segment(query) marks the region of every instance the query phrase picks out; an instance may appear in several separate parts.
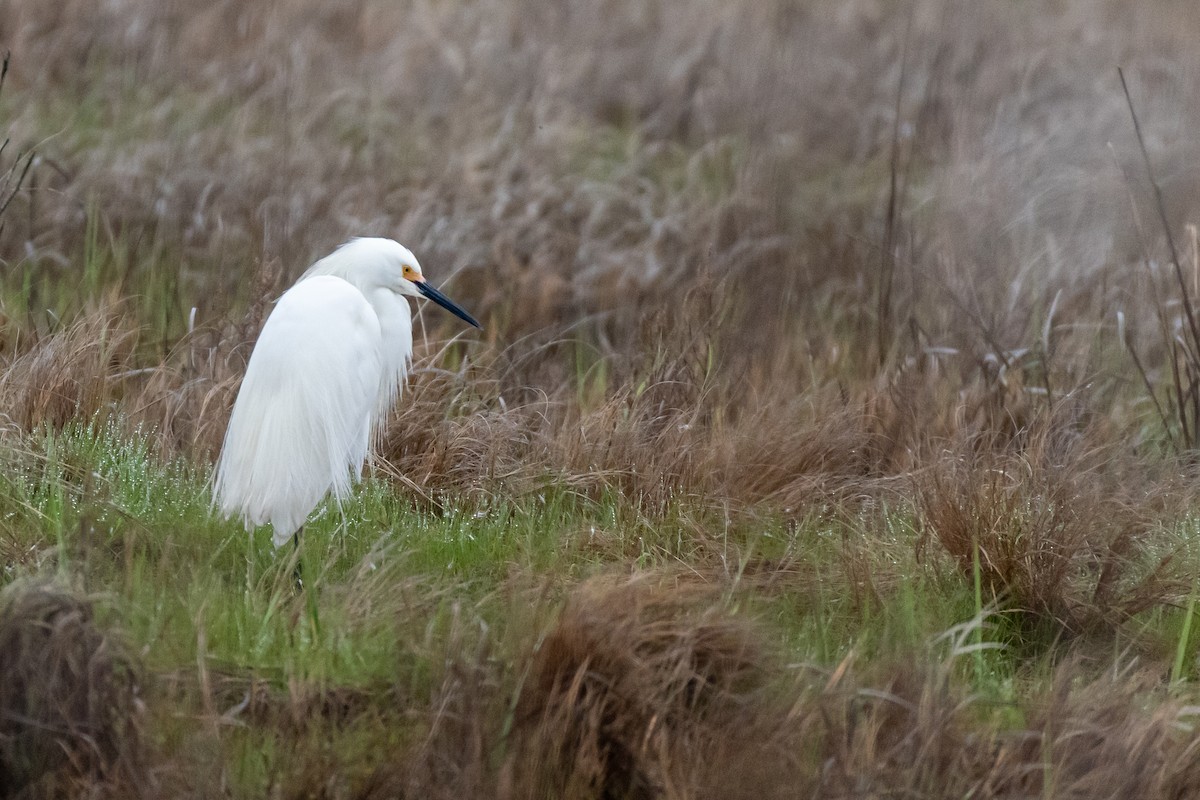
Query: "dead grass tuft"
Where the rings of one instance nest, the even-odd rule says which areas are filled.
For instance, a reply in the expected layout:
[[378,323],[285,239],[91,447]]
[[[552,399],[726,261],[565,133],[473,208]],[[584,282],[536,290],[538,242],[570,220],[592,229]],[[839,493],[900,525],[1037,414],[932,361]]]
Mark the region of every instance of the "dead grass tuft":
[[921,530],[918,552],[927,554],[934,543],[950,556],[966,582],[973,583],[977,575],[988,602],[998,602],[1026,631],[1049,624],[1049,630],[1070,634],[1114,629],[1138,613],[1180,601],[1188,586],[1174,570],[1174,557],[1180,545],[1167,527],[1180,509],[1170,510],[1186,496],[1167,481],[1156,484],[1127,461],[1118,467],[1102,449],[1091,449],[1083,438],[1073,435],[1061,436],[1048,424],[1031,432],[1028,446],[1016,451],[975,450],[969,445],[952,457],[943,458],[916,479]]
[[524,787],[538,787],[556,796],[641,798],[695,796],[704,784],[697,782],[710,773],[701,768],[709,758],[730,758],[730,746],[741,738],[765,676],[762,646],[750,628],[713,607],[695,606],[694,588],[655,584],[638,579],[616,583],[598,579],[579,588],[534,654],[515,709],[511,748],[504,771],[506,787],[503,796],[530,796]]
[[90,420],[116,400],[124,387],[122,377],[133,368],[136,333],[129,320],[116,311],[108,309],[85,315],[69,326],[29,343],[0,363],[0,407],[13,423],[28,431],[44,426],[54,429],[82,420]]
[[[1040,696],[1024,700],[1020,710],[1027,724],[1005,731],[981,729],[973,723],[985,709],[953,685],[950,663],[896,662],[887,669],[875,664],[873,681],[841,667],[806,712],[810,723],[818,714],[821,722],[808,732],[821,742],[821,796],[841,798],[871,796],[948,798],[973,797],[1126,798],[1162,798],[1190,796],[1200,781],[1195,752],[1200,745],[1193,720],[1195,710],[1154,694],[1157,678],[1147,673],[1089,676],[1079,659],[1068,659],[1055,669],[1050,687]],[[1151,711],[1145,706],[1149,696],[1156,700]]]
[[853,675],[848,659],[834,674],[828,684],[810,701],[809,718],[822,751],[822,796],[837,797],[874,796],[877,792],[889,796],[954,797],[973,796],[991,769],[991,743],[970,733],[971,702],[951,684],[949,671],[942,665],[932,665],[919,661],[893,663],[878,670],[874,680]]
[[97,625],[90,601],[48,582],[18,582],[7,587],[0,596],[0,751],[0,795],[34,797],[91,796],[99,788],[108,796],[137,796],[140,785],[139,668],[116,636]]
[[1009,738],[1004,758],[1016,761],[1020,752],[1028,764],[1042,766],[1022,772],[1009,762],[1010,784],[995,789],[1022,794],[1038,794],[1065,797],[1119,798],[1133,797],[1170,798],[1193,796],[1200,788],[1200,761],[1195,756],[1200,747],[1195,718],[1197,709],[1163,697],[1149,710],[1144,702],[1159,682],[1153,672],[1110,673],[1090,681],[1080,682],[1078,663],[1068,663],[1058,669],[1044,698],[1030,710],[1030,729],[1035,732],[1022,743]]

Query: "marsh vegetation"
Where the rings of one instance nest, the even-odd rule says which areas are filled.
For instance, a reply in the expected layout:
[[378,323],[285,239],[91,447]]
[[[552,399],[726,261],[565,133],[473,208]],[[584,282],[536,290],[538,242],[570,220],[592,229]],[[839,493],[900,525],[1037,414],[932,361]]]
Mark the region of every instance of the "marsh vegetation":
[[[13,53],[0,108],[0,565],[0,796],[369,798],[1188,797],[1200,790],[1197,462],[1200,410],[1196,76],[1200,5],[1089,0],[1015,4],[720,0],[437,0],[406,5],[363,0],[0,2],[0,45]],[[306,530],[305,569],[313,588],[299,595],[269,542],[211,514],[207,484],[241,374],[270,302],[316,257],[353,234],[395,237],[485,325],[480,335],[436,314],[419,315],[413,378],[352,503],[318,511]],[[1149,160],[1140,147],[1116,67],[1123,66]]]

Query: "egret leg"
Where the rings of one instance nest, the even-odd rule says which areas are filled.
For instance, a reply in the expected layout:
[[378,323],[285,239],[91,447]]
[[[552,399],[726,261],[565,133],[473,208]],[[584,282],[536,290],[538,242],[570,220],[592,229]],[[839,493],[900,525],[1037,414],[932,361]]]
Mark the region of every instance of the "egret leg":
[[303,583],[302,566],[300,551],[300,538],[303,531],[302,525],[293,536],[294,554],[296,561],[293,573],[296,591],[304,594],[313,634],[319,636],[320,632],[319,613],[315,591],[307,591]]
[[303,530],[303,525],[293,534],[292,540],[294,548],[294,552],[295,564],[293,572],[293,576],[297,591],[304,591],[302,563],[300,553],[300,537]]

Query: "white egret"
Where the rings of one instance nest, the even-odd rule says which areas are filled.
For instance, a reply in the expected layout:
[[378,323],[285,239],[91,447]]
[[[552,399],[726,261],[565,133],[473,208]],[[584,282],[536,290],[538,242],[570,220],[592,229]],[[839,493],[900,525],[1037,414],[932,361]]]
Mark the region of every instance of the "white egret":
[[330,491],[340,504],[360,476],[376,428],[392,408],[402,388],[412,354],[412,319],[407,297],[426,297],[475,327],[481,327],[473,317],[427,282],[414,255],[399,243],[385,238],[356,238],[314,263],[280,299],[268,318],[253,350],[233,409],[214,477],[213,500],[225,517],[240,516],[248,530],[270,522],[276,548],[291,539],[298,545],[300,532],[309,514]]

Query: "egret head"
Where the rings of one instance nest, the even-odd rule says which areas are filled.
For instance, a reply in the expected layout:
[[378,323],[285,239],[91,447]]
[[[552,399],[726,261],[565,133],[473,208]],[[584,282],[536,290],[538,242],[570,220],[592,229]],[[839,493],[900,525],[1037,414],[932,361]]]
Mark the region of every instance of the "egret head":
[[364,289],[384,289],[406,296],[429,299],[475,327],[481,328],[479,322],[461,307],[429,283],[423,275],[419,262],[407,248],[392,240],[384,238],[355,238],[344,244],[333,253],[315,264],[306,274],[332,274],[346,279]]

